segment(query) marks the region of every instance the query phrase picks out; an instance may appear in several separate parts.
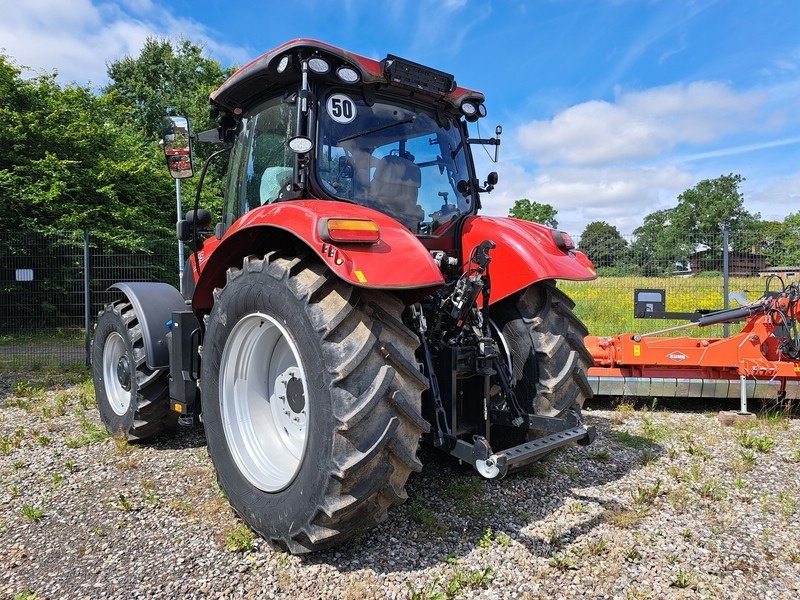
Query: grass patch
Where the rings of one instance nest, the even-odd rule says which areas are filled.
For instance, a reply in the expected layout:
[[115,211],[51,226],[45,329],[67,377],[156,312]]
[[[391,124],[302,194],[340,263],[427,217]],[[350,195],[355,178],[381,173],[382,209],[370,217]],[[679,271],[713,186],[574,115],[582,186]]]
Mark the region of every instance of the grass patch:
[[549,565],[559,570],[564,571],[575,568],[576,564],[575,558],[566,553],[558,552],[553,552],[550,559]]
[[596,460],[602,462],[607,462],[611,459],[611,455],[608,449],[600,448],[601,449],[587,451],[585,455],[587,459]]
[[[633,302],[634,288],[644,288],[667,289],[668,299],[667,307],[669,311],[692,312],[697,308],[718,309],[724,304],[721,276],[682,278],[601,275],[597,280],[584,282],[574,281],[558,281],[558,288],[576,301],[575,312],[587,327],[591,334],[601,336],[614,335],[624,332],[639,332],[685,324],[685,320],[659,320],[657,328],[634,318]],[[730,277],[730,289],[762,290],[764,286],[763,278]],[[722,325],[704,328],[704,337],[722,337]],[[686,331],[677,331],[664,334],[668,336],[684,336]],[[731,333],[739,331],[740,327],[731,326]]]
[[612,525],[621,528],[631,528],[639,524],[647,514],[647,510],[625,509],[612,509],[607,512],[605,516],[605,520]]
[[45,514],[44,510],[39,507],[34,506],[29,504],[23,504],[21,508],[21,512],[23,517],[27,520],[31,522],[38,523],[44,518]]
[[421,496],[416,496],[412,501],[408,503],[408,514],[412,521],[421,527],[424,531],[440,535],[446,533],[449,528],[442,520],[425,502]]
[[746,430],[741,432],[740,432],[737,438],[738,443],[745,448],[755,450],[762,453],[770,452],[775,447],[775,440],[767,435],[758,435]]
[[654,441],[648,438],[632,434],[626,431],[615,431],[615,440],[623,446],[636,449],[642,449],[651,447]]
[[671,428],[667,425],[657,423],[651,419],[646,417],[643,423],[643,431],[646,437],[654,441],[662,441],[668,439],[671,435]]
[[250,528],[243,524],[240,524],[226,534],[225,551],[236,553],[249,552],[254,550],[256,537],[254,533]]
[[83,420],[80,425],[82,434],[76,437],[71,437],[66,439],[66,446],[69,448],[78,448],[102,442],[110,438],[111,435],[104,427],[96,425],[87,420]]
[[456,476],[447,481],[443,490],[444,494],[452,499],[454,508],[459,515],[475,518],[484,518],[490,515],[494,512],[493,506],[483,499],[483,495],[485,487],[483,481],[474,476]]

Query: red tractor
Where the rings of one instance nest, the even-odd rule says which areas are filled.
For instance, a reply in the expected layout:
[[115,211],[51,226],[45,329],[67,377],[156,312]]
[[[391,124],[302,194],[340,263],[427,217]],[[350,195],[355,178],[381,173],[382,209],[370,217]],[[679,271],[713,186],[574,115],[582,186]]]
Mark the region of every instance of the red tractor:
[[[99,411],[108,429],[138,440],[171,429],[177,422],[201,419],[219,482],[237,513],[254,529],[277,546],[298,554],[332,546],[385,519],[388,507],[406,500],[406,478],[423,467],[416,455],[420,439],[470,464],[485,478],[499,478],[570,442],[590,443],[595,433],[581,422],[581,406],[591,392],[586,373],[593,360],[582,343],[587,331],[572,311],[573,303],[555,287],[555,279],[593,280],[594,267],[563,232],[522,220],[478,216],[482,196],[498,182],[494,172],[481,185],[471,157],[470,145],[499,146],[499,139],[470,139],[467,124],[486,116],[483,94],[457,86],[453,76],[391,55],[379,62],[316,41],[300,39],[285,44],[245,65],[211,94],[211,106],[220,128],[198,134],[193,140],[218,142],[229,161],[223,213],[213,229],[210,213],[195,206],[177,226],[179,238],[191,248],[180,291],[163,283],[117,283],[122,298],[100,312],[93,343],[93,372]],[[188,155],[185,119],[173,117],[164,142],[168,158]],[[175,166],[178,176],[186,175],[186,159]]]

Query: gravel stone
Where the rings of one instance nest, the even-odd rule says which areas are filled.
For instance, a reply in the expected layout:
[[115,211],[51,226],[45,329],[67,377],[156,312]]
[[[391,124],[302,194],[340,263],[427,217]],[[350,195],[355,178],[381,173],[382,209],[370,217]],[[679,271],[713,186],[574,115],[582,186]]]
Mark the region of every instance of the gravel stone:
[[[9,379],[4,376],[0,404],[0,598],[31,592],[38,598],[349,598],[482,598],[800,598],[800,488],[800,422],[793,419],[757,419],[748,430],[720,425],[715,412],[616,409],[598,404],[584,415],[599,432],[594,445],[562,449],[539,464],[499,482],[486,482],[471,470],[424,447],[420,453],[426,468],[408,481],[409,502],[392,510],[386,523],[333,550],[299,558],[273,550],[260,538],[236,552],[225,549],[229,534],[242,525],[219,490],[200,427],[179,429],[175,436],[132,446],[110,438],[83,444],[99,417],[87,398],[91,388],[85,384],[20,391],[28,397],[14,397]],[[766,453],[746,446],[752,438],[768,438],[775,443]]]

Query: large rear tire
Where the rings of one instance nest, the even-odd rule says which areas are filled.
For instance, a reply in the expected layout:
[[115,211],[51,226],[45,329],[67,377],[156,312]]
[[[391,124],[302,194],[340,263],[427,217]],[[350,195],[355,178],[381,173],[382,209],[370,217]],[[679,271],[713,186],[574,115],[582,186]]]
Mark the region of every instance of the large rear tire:
[[[539,415],[579,419],[584,401],[592,397],[592,392],[587,376],[587,370],[594,363],[582,340],[589,332],[573,312],[574,303],[550,281],[532,285],[520,293],[498,303],[491,311],[491,318],[500,339],[500,349],[511,362],[512,386],[521,407],[528,412]],[[535,431],[526,432],[514,427],[494,426],[491,433],[491,443],[495,451],[523,443],[544,433]]]
[[225,288],[215,291],[214,307],[206,320],[201,379],[204,421],[209,451],[221,485],[239,516],[272,544],[298,554],[333,546],[386,519],[388,507],[407,499],[404,487],[410,472],[422,469],[416,453],[420,435],[429,426],[421,416],[421,394],[428,382],[419,372],[414,355],[419,340],[400,320],[403,304],[388,294],[354,288],[332,275],[316,258],[301,258],[274,252],[261,259],[246,257],[242,269],[229,268]]
[[177,423],[177,414],[170,410],[168,379],[169,375],[168,369],[153,369],[147,368],[141,328],[138,316],[131,303],[126,301],[118,301],[108,305],[100,312],[94,334],[92,350],[92,372],[96,399],[101,419],[107,430],[113,434],[123,432],[129,441],[136,441],[174,430]]

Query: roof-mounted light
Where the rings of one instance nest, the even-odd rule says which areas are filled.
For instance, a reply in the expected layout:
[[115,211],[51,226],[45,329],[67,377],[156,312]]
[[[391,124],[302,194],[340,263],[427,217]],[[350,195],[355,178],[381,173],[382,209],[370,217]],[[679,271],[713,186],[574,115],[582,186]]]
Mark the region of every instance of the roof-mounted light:
[[337,69],[336,73],[341,80],[346,83],[355,83],[359,81],[360,77],[359,73],[354,69],[347,66],[342,66]]
[[291,55],[284,55],[279,61],[276,69],[278,74],[282,74],[289,67],[291,60]]
[[469,101],[464,101],[461,105],[461,110],[464,115],[469,118],[476,115],[478,110],[477,106],[473,102]]
[[478,105],[478,114],[480,118],[483,118],[487,116],[487,110],[484,104],[482,104],[482,103]]
[[330,70],[330,66],[328,62],[322,58],[318,57],[314,57],[308,60],[308,65],[309,69],[315,73],[320,74],[325,74]]

